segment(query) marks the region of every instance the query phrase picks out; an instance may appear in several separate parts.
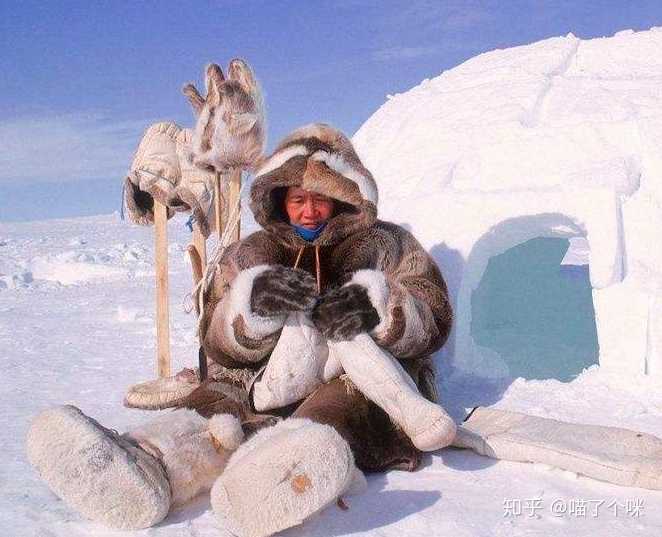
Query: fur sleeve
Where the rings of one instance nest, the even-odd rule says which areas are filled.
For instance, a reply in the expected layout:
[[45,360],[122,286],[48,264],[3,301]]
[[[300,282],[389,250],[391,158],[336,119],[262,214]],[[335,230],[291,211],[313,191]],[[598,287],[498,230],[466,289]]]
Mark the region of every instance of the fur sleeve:
[[204,347],[206,353],[209,358],[228,367],[234,367],[247,363],[257,363],[266,358],[276,345],[285,320],[285,316],[271,317],[261,317],[251,311],[250,300],[254,279],[271,265],[279,263],[277,245],[265,238],[263,233],[258,232],[228,247],[221,259],[210,295],[207,299],[207,305],[202,324]]
[[366,287],[372,302],[380,317],[380,324],[371,332],[377,344],[388,350],[397,358],[409,358],[427,355],[440,349],[447,339],[451,328],[453,316],[446,284],[437,266],[431,257],[411,234],[398,226],[387,224],[380,229],[374,268],[356,271],[349,283],[357,283]]

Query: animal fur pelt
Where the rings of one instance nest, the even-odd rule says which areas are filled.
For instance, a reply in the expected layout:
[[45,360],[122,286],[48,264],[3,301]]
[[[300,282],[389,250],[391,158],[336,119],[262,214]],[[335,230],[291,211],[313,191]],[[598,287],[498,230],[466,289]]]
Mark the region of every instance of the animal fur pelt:
[[[227,80],[218,65],[210,64],[206,70],[207,95],[203,98],[193,84],[186,84],[182,90],[191,104],[197,120],[195,130],[184,129],[172,122],[157,123],[147,129],[137,149],[124,184],[124,202],[130,219],[137,224],[150,225],[154,222],[154,201],[166,206],[169,219],[176,212],[190,212],[205,238],[212,232],[215,220],[212,206],[216,172],[224,174],[233,169],[253,170],[262,163],[265,144],[265,116],[261,90],[250,66],[240,58],[230,61]],[[221,197],[225,197],[228,183],[221,180]]]
[[471,449],[477,453],[495,459],[546,464],[618,485],[656,490],[662,490],[662,439],[646,433],[620,428],[578,423],[572,423],[493,408],[478,407],[472,411],[458,431],[452,446]]
[[229,63],[227,80],[217,64],[209,64],[206,69],[206,97],[202,96],[193,84],[186,84],[182,91],[190,102],[197,120],[193,134],[191,147],[193,163],[198,167],[223,173],[229,169],[243,169],[252,170],[261,163],[266,139],[265,115],[261,90],[249,64],[241,59],[234,59]]
[[[174,411],[161,413],[147,423],[129,431],[126,436],[136,442],[144,449],[159,459],[165,467],[172,493],[171,506],[176,507],[184,504],[201,492],[209,490],[218,476],[224,468],[230,456],[238,446],[243,436],[239,422],[236,418],[228,415],[225,422],[222,417],[213,423],[193,411],[185,409],[178,409]],[[211,423],[215,425],[214,429],[209,428]]]

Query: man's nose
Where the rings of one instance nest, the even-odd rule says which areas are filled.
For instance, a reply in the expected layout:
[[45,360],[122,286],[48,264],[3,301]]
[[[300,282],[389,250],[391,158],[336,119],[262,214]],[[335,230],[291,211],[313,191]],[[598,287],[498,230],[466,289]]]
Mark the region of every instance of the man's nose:
[[314,201],[315,200],[309,199],[305,201],[304,206],[304,216],[311,217],[315,215],[316,209]]

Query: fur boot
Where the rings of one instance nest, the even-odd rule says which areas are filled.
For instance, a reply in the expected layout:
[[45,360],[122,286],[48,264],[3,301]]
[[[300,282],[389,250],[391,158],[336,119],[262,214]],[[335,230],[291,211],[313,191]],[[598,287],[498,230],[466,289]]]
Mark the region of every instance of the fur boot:
[[254,382],[252,389],[252,400],[256,411],[264,411],[285,406],[301,400],[315,390],[319,385],[339,376],[342,374],[342,367],[334,354],[330,353],[325,339],[310,320],[309,315],[303,312],[289,314],[279,339],[260,378]]
[[383,409],[396,424],[401,427],[416,447],[422,451],[432,451],[448,446],[454,439],[456,432],[456,426],[452,419],[441,406],[425,399],[419,392],[415,383],[395,358],[375,344],[374,340],[365,332],[348,341],[329,341],[329,348],[333,349],[347,375],[364,395]]
[[60,406],[43,412],[37,416],[31,425],[27,438],[27,458],[53,492],[72,508],[88,519],[119,529],[137,529],[149,527],[159,522],[167,515],[171,501],[171,491],[165,469],[159,460],[145,451],[129,439],[105,428],[73,406]]
[[326,341],[302,312],[289,317],[276,347],[260,378],[253,384],[252,391],[253,404],[258,411],[278,408],[300,400],[310,394],[320,385],[341,375],[343,370],[359,391],[385,411],[421,451],[433,451],[447,446],[452,442],[456,431],[455,424],[442,407],[423,397],[409,374],[390,354],[377,346],[368,334],[360,334],[350,341]]
[[28,459],[53,492],[84,517],[113,528],[124,529],[137,529],[149,527],[164,519],[171,507],[180,505],[204,490],[208,490],[244,437],[239,422],[231,416],[219,415],[208,421],[193,411],[182,409],[163,414],[154,420],[123,435],[105,428],[73,406],[60,406],[43,412],[34,419],[27,437]]
[[222,528],[234,535],[241,537],[264,537],[301,523],[306,519],[332,502],[345,492],[361,488],[365,482],[363,475],[355,466],[353,456],[347,442],[330,426],[318,424],[306,419],[290,418],[259,432],[240,447],[231,458],[224,472],[215,483],[211,493],[212,506]]

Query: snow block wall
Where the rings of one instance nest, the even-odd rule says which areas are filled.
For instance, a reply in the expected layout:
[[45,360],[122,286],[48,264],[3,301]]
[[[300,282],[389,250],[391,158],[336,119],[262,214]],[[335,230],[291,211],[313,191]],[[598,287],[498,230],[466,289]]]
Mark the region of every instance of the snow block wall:
[[572,35],[549,39],[530,45],[488,52],[388,100],[358,131],[352,141],[380,184],[380,217],[406,225],[436,258],[450,287],[456,319],[451,339],[442,353],[458,369],[487,376],[507,375],[498,354],[477,345],[471,335],[471,295],[479,283],[490,258],[535,237],[584,238],[589,246],[589,267],[597,328],[600,367],[627,375],[650,374],[662,379],[662,249],[659,236],[662,228],[662,27],[643,32],[622,31],[610,38],[582,40]]

